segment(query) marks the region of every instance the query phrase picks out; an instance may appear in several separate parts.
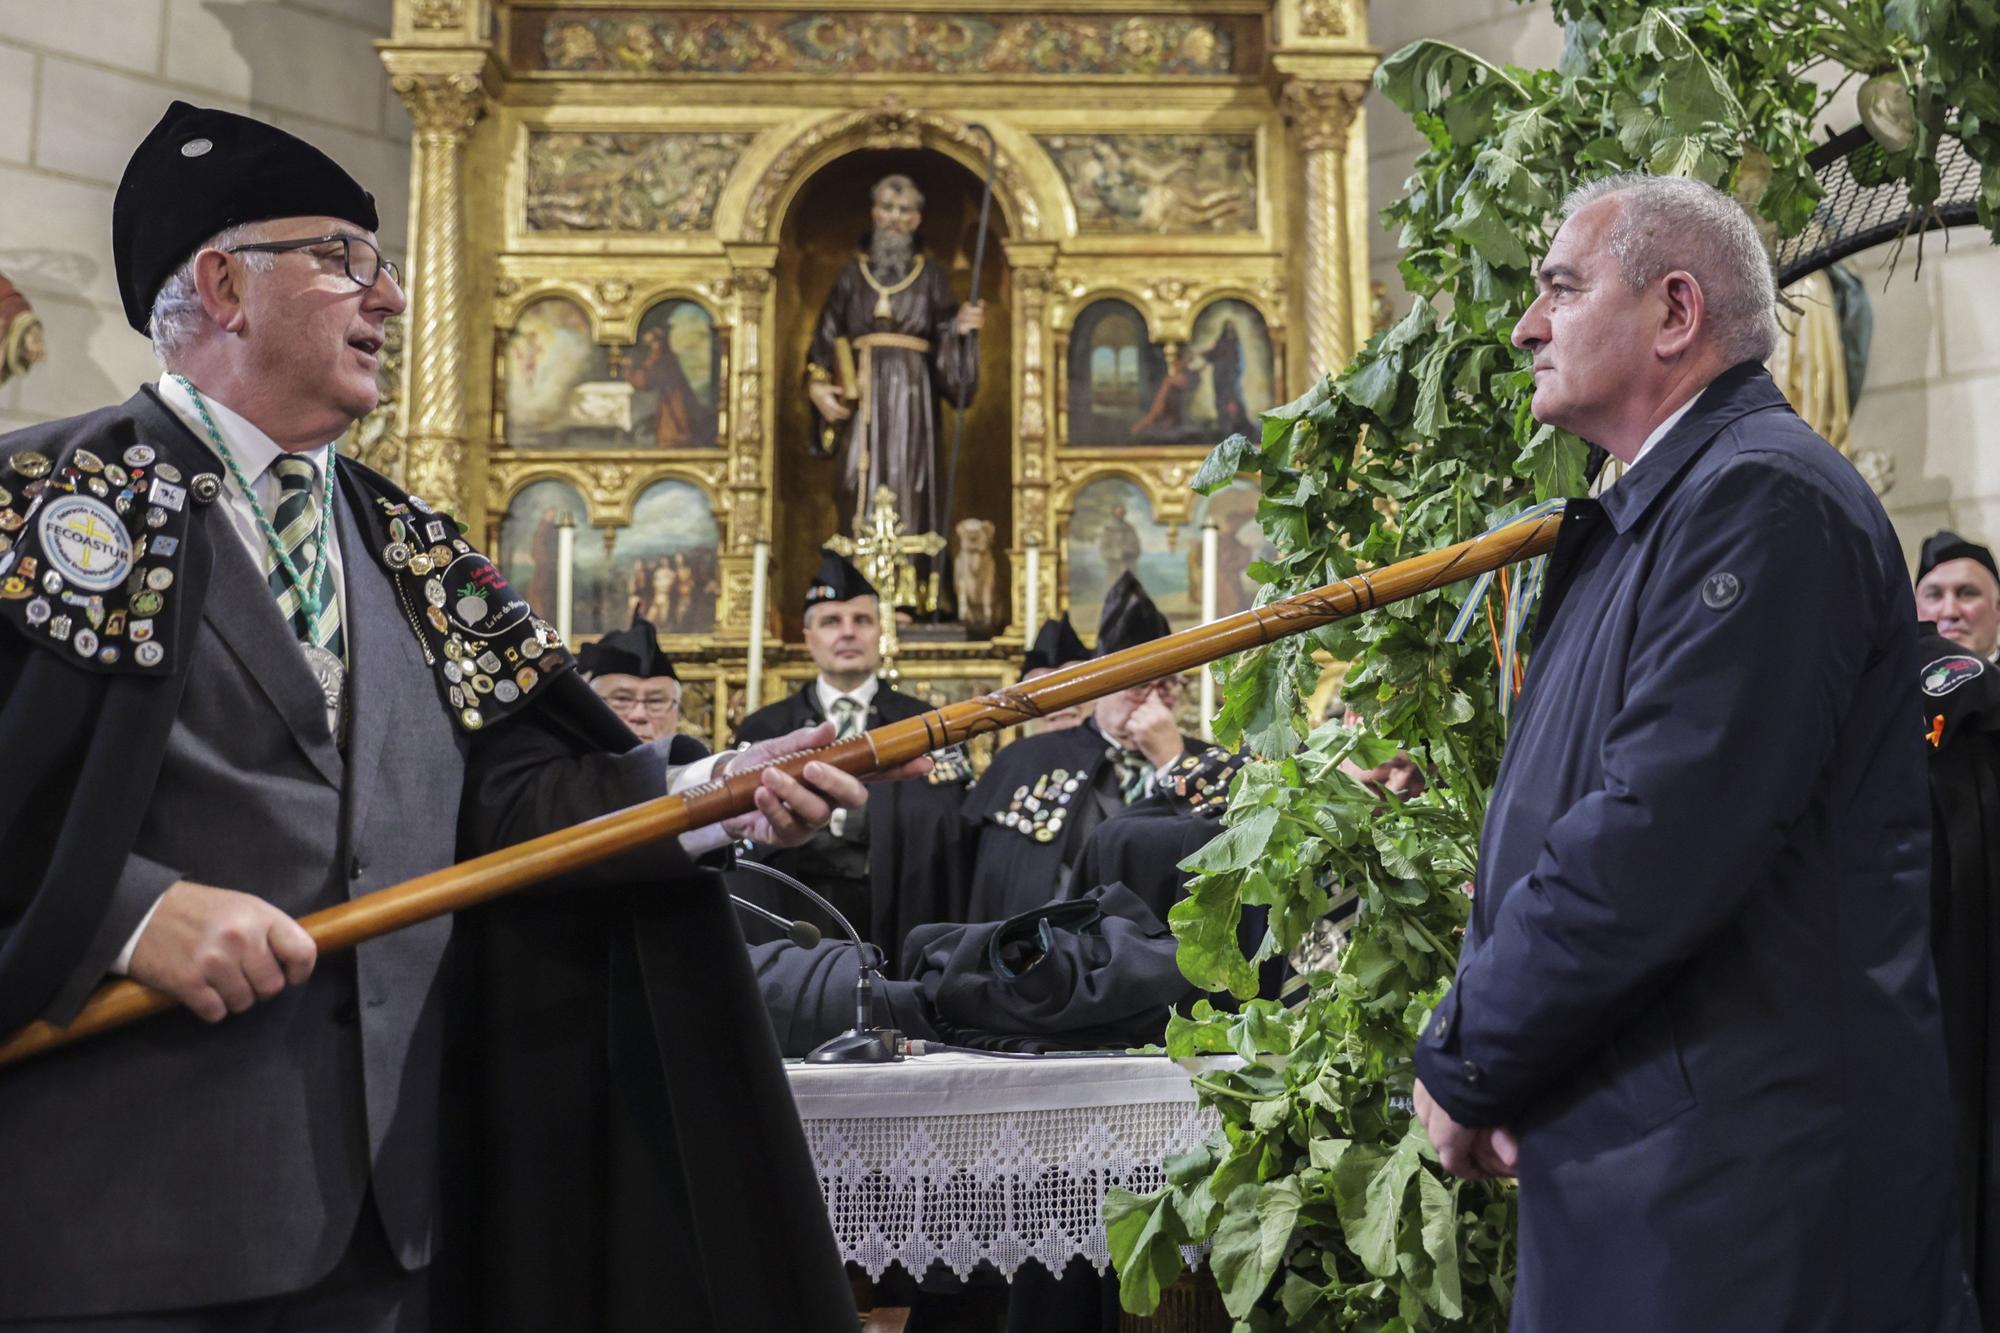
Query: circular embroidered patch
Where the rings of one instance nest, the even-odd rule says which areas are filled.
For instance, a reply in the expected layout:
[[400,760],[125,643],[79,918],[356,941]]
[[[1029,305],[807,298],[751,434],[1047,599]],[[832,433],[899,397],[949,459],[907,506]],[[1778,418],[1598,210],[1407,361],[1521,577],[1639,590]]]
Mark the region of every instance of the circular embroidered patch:
[[1708,576],[1702,587],[1702,598],[1705,605],[1714,610],[1726,609],[1737,601],[1741,592],[1741,583],[1732,573],[1720,572]]
[[47,563],[71,584],[87,591],[103,592],[119,585],[129,574],[133,564],[133,543],[113,507],[89,496],[73,495],[59,498],[44,511],[39,524],[39,535]]
[[1925,666],[1920,675],[1921,686],[1924,693],[1934,697],[1942,697],[1982,674],[1987,665],[1979,659],[1969,655],[1953,655],[1938,659]]

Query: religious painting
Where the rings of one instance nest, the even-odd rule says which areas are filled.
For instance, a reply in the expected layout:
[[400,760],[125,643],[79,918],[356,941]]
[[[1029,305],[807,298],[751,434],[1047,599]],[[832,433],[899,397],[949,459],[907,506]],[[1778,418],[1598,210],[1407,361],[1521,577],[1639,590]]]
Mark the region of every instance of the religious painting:
[[1274,357],[1268,328],[1260,313],[1245,301],[1228,298],[1213,302],[1197,315],[1188,345],[1173,350],[1147,340],[1142,317],[1127,303],[1108,298],[1091,304],[1078,316],[1068,350],[1069,445],[1214,445],[1233,433],[1252,433],[1258,416],[1274,405]]
[[1183,421],[1194,443],[1214,444],[1234,433],[1254,434],[1259,416],[1277,405],[1273,348],[1268,328],[1259,310],[1241,299],[1226,298],[1206,306],[1194,320],[1186,361],[1199,362],[1191,396]]
[[583,496],[568,482],[546,477],[523,486],[511,499],[500,529],[499,563],[510,585],[521,592],[536,613],[554,624],[558,619],[559,530],[566,519],[576,534],[572,559],[572,634],[587,635],[605,632],[601,617],[595,613],[608,581],[608,567],[599,533],[590,526]]
[[1250,566],[1254,561],[1276,559],[1277,547],[1267,539],[1255,517],[1262,491],[1255,483],[1239,477],[1224,489],[1197,501],[1191,526],[1195,539],[1186,544],[1190,585],[1199,606],[1201,583],[1201,532],[1211,520],[1218,528],[1216,614],[1218,619],[1254,607],[1261,585],[1249,575]]
[[594,341],[587,318],[579,307],[563,297],[546,297],[527,305],[508,337],[505,349],[505,442],[509,447],[597,449],[704,448],[716,446],[722,351],[721,337],[707,311],[693,301],[672,298],[652,306],[640,320],[637,343],[620,356],[615,374],[609,349]]
[[719,590],[719,556],[721,535],[707,497],[697,485],[677,480],[664,480],[647,487],[638,497],[631,526],[618,530],[610,558],[612,574],[605,593],[618,604],[604,613],[618,621],[611,629],[627,624],[635,612],[651,622],[660,635],[706,634],[713,631]]
[[777,74],[831,77],[887,73],[922,76],[1006,75],[1031,76],[1123,75],[1222,78],[1253,72],[1261,67],[1261,18],[1250,14],[1207,17],[1154,15],[1094,16],[1056,13],[752,12],[724,9],[663,13],[610,8],[515,11],[511,55],[518,67],[609,76]]
[[578,389],[608,380],[607,350],[594,340],[588,317],[575,303],[560,297],[546,297],[528,304],[508,335],[504,355],[506,422],[506,444],[523,448],[554,447],[571,443],[571,434],[590,423],[577,417]]
[[607,133],[535,132],[528,140],[525,218],[528,231],[653,233],[702,232],[711,229],[717,199],[752,135],[744,133]]
[[639,322],[637,343],[625,359],[624,379],[634,390],[631,411],[633,445],[666,448],[711,447],[717,445],[718,396],[722,377],[720,338],[710,314],[695,301],[671,298],[649,308]]
[[1079,313],[1071,333],[1068,354],[1068,440],[1071,445],[1122,444],[1134,441],[1134,427],[1155,397],[1166,373],[1166,356],[1150,338],[1144,316],[1131,304],[1113,297],[1093,302]]
[[1198,562],[1192,575],[1186,552],[1191,533],[1182,531],[1170,546],[1171,527],[1155,522],[1151,500],[1140,484],[1123,477],[1101,477],[1084,485],[1076,494],[1066,533],[1067,603],[1075,626],[1087,642],[1093,642],[1104,599],[1113,583],[1125,572],[1133,573],[1176,628],[1185,628],[1199,621]]
[[1256,135],[1246,134],[1104,134],[1047,136],[1037,139],[1062,173],[1076,208],[1079,231],[1087,233],[1168,234],[1248,232],[1257,229]]

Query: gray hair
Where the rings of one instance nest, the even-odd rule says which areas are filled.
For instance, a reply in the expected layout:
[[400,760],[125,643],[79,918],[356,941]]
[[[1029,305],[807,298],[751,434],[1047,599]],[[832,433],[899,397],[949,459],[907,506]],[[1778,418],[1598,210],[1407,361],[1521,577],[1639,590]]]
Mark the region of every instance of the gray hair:
[[1621,173],[1586,183],[1572,191],[1563,202],[1560,216],[1565,222],[1586,206],[1607,198],[1617,198],[1622,208],[1606,239],[1627,286],[1636,293],[1676,269],[1690,273],[1702,292],[1707,336],[1727,364],[1768,359],[1777,345],[1776,289],[1770,259],[1751,217],[1733,197],[1703,182],[1688,178]]
[[[194,279],[194,260],[203,250],[263,239],[257,224],[240,224],[226,229],[203,241],[165,281],[152,301],[147,327],[154,354],[163,369],[173,369],[172,363],[202,328],[205,315]],[[266,273],[274,267],[278,255],[266,252],[248,252],[239,256],[248,268]]]
[[884,193],[908,194],[914,198],[917,209],[921,212],[925,204],[925,196],[909,176],[900,173],[887,176],[878,181],[872,189],[870,195],[871,203],[879,202]]

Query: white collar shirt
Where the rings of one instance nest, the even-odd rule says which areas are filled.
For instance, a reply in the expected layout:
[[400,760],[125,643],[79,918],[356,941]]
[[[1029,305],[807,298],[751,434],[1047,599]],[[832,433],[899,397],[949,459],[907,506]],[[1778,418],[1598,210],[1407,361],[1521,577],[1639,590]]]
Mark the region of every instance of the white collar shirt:
[[879,688],[879,678],[872,676],[853,690],[843,693],[830,684],[823,675],[815,679],[816,698],[824,716],[831,719],[833,715],[833,704],[838,698],[850,698],[859,704],[864,718],[871,703]]
[[[225,447],[233,457],[268,519],[275,511],[282,485],[270,468],[285,452],[261,429],[211,395],[203,394],[200,402],[206,406]],[[274,558],[259,525],[250,496],[244,492],[218,453],[217,459],[227,514],[259,571],[268,571]],[[161,399],[212,453],[216,452],[196,401],[175,375],[167,374],[157,383]],[[326,528],[328,549],[323,595],[328,605],[339,605],[345,622],[343,571],[335,521],[329,521]],[[327,454],[322,450],[307,454],[317,470],[325,465]],[[325,484],[321,473],[314,485]]]
[[1701,390],[1694,394],[1659,424],[1647,437],[1634,457],[1631,466],[1636,466],[1653,447],[1684,417],[1701,395]]

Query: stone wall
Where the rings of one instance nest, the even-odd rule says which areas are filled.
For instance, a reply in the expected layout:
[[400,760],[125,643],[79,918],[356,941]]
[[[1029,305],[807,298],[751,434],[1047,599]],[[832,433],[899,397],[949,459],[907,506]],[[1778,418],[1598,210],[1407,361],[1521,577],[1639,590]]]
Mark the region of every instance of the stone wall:
[[391,0],[0,0],[0,271],[25,292],[44,322],[49,359],[0,389],[0,431],[113,404],[158,374],[148,343],[124,321],[110,259],[110,214],[115,184],[133,148],[174,99],[258,115],[318,144],[358,177],[377,197],[386,248],[402,254],[408,212],[409,124],[371,44],[390,30]]
[[[1876,319],[1865,388],[1854,410],[1851,447],[1883,451],[1894,465],[1893,481],[1883,499],[1912,560],[1924,535],[1948,525],[1980,540],[2000,545],[2000,298],[2000,251],[1982,231],[1961,229],[1926,238],[1920,272],[1915,243],[1907,246],[1893,275],[1887,268],[1888,246],[1846,261],[1866,281]],[[1551,65],[1561,53],[1561,33],[1544,5],[1501,0],[1378,0],[1370,6],[1370,39],[1386,53],[1424,35],[1441,37],[1490,59],[1526,65]],[[1368,103],[1370,206],[1378,209],[1399,192],[1422,141],[1401,112],[1377,94]],[[1371,251],[1372,276],[1386,284],[1398,313],[1409,305],[1397,274],[1394,236],[1377,227]],[[1843,128],[1856,120],[1850,93],[1830,110],[1828,120]]]

